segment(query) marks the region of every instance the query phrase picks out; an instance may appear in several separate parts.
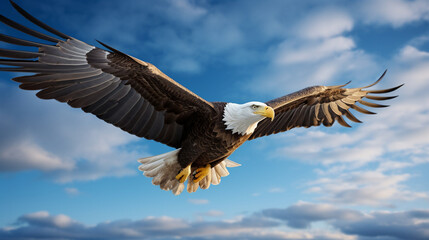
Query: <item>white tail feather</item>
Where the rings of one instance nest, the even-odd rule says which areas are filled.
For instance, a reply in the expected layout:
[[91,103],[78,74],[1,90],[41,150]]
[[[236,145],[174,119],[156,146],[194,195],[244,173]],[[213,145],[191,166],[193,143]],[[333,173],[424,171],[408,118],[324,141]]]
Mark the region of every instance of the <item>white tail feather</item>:
[[[138,160],[142,165],[139,166],[139,170],[142,171],[145,176],[153,178],[151,182],[155,185],[159,185],[161,189],[174,192],[172,194],[179,195],[185,188],[184,183],[181,183],[175,178],[181,169],[181,167],[177,159],[180,149],[176,149],[176,150],[159,155],[140,159]],[[211,169],[211,173],[210,173],[198,183],[194,183],[192,180],[192,174],[188,177],[187,192],[195,192],[198,188],[205,189],[209,188],[210,184],[216,185],[220,183],[221,178],[230,175],[226,167],[236,167],[241,165],[227,159],[226,159]]]

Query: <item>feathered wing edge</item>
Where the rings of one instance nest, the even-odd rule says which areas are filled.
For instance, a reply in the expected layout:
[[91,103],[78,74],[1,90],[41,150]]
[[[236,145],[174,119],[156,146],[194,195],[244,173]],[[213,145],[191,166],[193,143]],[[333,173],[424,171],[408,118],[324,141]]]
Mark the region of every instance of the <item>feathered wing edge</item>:
[[359,123],[362,122],[350,112],[350,109],[366,114],[376,114],[360,106],[357,103],[364,106],[375,108],[389,107],[388,106],[372,102],[364,101],[364,98],[377,101],[382,101],[395,98],[398,96],[377,96],[375,95],[393,92],[404,84],[391,88],[379,90],[365,90],[379,83],[386,74],[387,69],[374,83],[364,87],[356,88],[342,88],[348,84],[333,86],[318,86],[306,88],[297,92],[269,101],[267,104],[275,109],[276,117],[273,122],[266,119],[260,122],[254,132],[249,139],[250,140],[260,137],[285,131],[297,127],[307,127],[323,125],[328,127],[333,125],[336,120],[341,125],[347,127],[352,127],[344,120],[344,116],[351,121]]
[[[55,99],[61,102],[65,102],[71,106],[93,114],[101,119],[137,136],[157,141],[176,148],[180,147],[184,134],[183,125],[196,113],[203,115],[215,112],[212,105],[167,76],[154,66],[123,53],[103,43],[111,52],[89,45],[54,29],[32,16],[11,0],[12,6],[29,21],[55,36],[50,36],[16,22],[0,14],[0,22],[28,35],[39,39],[34,41],[25,40],[0,33],[0,41],[19,46],[37,47],[39,51],[4,49],[0,49],[0,63],[0,71],[36,73],[32,75],[16,77],[13,80],[21,83],[20,88],[27,90],[38,90],[37,97],[44,99]],[[52,43],[41,43],[45,41]]]

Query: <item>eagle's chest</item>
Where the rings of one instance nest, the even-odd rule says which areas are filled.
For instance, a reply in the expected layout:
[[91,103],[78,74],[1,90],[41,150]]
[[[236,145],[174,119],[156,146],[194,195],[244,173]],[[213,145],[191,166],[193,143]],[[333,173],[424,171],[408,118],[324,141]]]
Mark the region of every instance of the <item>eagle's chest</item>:
[[196,119],[192,126],[189,126],[189,132],[179,154],[179,161],[183,167],[192,162],[193,166],[198,167],[202,167],[208,164],[215,165],[229,156],[251,136],[249,135],[244,135],[228,130],[223,119],[222,121],[224,105],[216,104],[214,105],[218,107],[217,116]]
[[230,155],[249,138],[249,135],[233,134],[231,130],[226,130],[224,126],[222,120],[206,127],[206,134],[204,138],[197,139],[193,144],[196,148],[198,146],[202,147],[200,156],[196,159],[195,163],[199,165],[204,165],[208,163],[213,163],[218,162],[226,158]]

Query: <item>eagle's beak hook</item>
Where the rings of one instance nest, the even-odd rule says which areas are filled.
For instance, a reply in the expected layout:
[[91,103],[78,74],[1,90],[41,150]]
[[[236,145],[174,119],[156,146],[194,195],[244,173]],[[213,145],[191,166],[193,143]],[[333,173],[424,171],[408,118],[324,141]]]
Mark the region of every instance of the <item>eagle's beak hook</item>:
[[260,110],[255,112],[255,113],[260,115],[271,119],[271,121],[273,121],[275,114],[274,109],[272,107],[268,106],[264,107],[264,108]]
[[266,108],[265,106],[266,117],[270,118],[271,120],[272,121],[273,121],[275,116],[275,112],[273,108],[268,106]]

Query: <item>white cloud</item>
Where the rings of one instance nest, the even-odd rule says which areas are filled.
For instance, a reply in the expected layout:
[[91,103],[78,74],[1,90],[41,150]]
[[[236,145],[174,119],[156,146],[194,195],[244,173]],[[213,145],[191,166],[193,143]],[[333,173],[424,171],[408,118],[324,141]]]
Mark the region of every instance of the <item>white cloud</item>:
[[401,50],[398,56],[399,60],[404,61],[413,61],[425,59],[429,58],[429,52],[422,51],[413,46],[408,45],[401,49]]
[[64,170],[72,170],[74,167],[74,163],[66,161],[55,155],[45,150],[29,139],[21,139],[20,141],[12,142],[8,145],[4,145],[0,146],[0,159],[3,161],[0,161],[0,171],[10,171],[31,170],[35,169],[43,171]]
[[6,91],[7,87],[0,89],[4,98],[11,102],[0,110],[1,121],[0,129],[2,133],[0,137],[0,171],[39,170],[57,181],[66,182],[77,180],[85,180],[96,179],[106,176],[120,176],[132,174],[136,170],[131,168],[137,158],[145,154],[138,147],[131,150],[126,149],[127,144],[133,143],[137,138],[90,115],[76,109],[72,109],[66,105],[52,101],[45,101],[38,99],[30,92],[25,93],[18,89]]
[[410,201],[422,198],[425,199],[429,199],[429,195],[427,193],[410,191],[410,190],[402,184],[410,178],[410,174],[393,174],[387,175],[377,171],[355,171],[343,173],[336,177],[328,178],[322,178],[311,183],[309,191],[315,193],[321,194],[321,199],[328,202],[335,203],[358,205],[380,206],[387,207],[398,201]]
[[303,45],[302,42],[292,43],[288,41],[283,43],[279,47],[278,54],[275,60],[275,63],[280,65],[298,63],[302,63],[315,62],[332,56],[339,53],[350,50],[355,47],[355,45],[352,39],[345,37],[340,36],[317,41],[311,41]]
[[400,0],[368,0],[364,1],[360,1],[361,7],[360,11],[360,15],[365,23],[389,24],[395,27],[400,27],[408,23],[413,22],[419,20],[429,20],[429,2],[425,0],[416,0],[412,1]]
[[364,133],[362,130],[350,131],[350,130],[345,133],[337,132],[340,126],[329,129],[299,129],[295,130],[296,134],[281,136],[284,142],[284,147],[277,150],[277,156],[287,156],[313,163],[321,163],[327,167],[332,168],[334,164],[348,164],[348,168],[355,168],[360,167],[370,162],[376,161],[383,153],[383,147],[378,145],[373,145],[371,140],[367,138],[366,134],[370,134],[370,131]]
[[[405,69],[401,69],[403,70],[396,73],[398,74],[395,76],[396,80],[406,84],[406,87],[401,91],[405,94],[403,102],[407,104],[413,103],[416,106],[409,110],[414,112],[417,108],[421,109],[427,106],[419,104],[418,100],[424,99],[428,96],[422,94],[426,92],[426,90],[429,85],[427,81],[429,78],[428,73],[429,75],[429,71],[428,69],[429,65],[429,61],[420,61],[419,63],[415,63],[411,65],[404,65]],[[401,110],[406,110],[405,108]]]
[[176,15],[176,21],[178,16],[180,18],[179,19],[185,23],[189,24],[189,23],[197,20],[201,17],[207,14],[207,10],[200,6],[196,6],[196,2],[185,0],[180,1],[168,0],[169,6],[167,7],[171,8],[170,13]]
[[40,227],[51,226],[55,228],[66,228],[76,223],[68,216],[61,214],[54,216],[50,215],[49,212],[45,211],[40,211],[38,212],[26,214],[20,217],[19,220],[21,222],[26,222]]
[[327,38],[339,35],[345,32],[352,30],[353,26],[353,19],[346,13],[341,10],[337,9],[328,9],[315,12],[309,12],[306,16],[301,23],[297,24],[297,32],[298,36],[305,38],[315,39],[320,38]]

